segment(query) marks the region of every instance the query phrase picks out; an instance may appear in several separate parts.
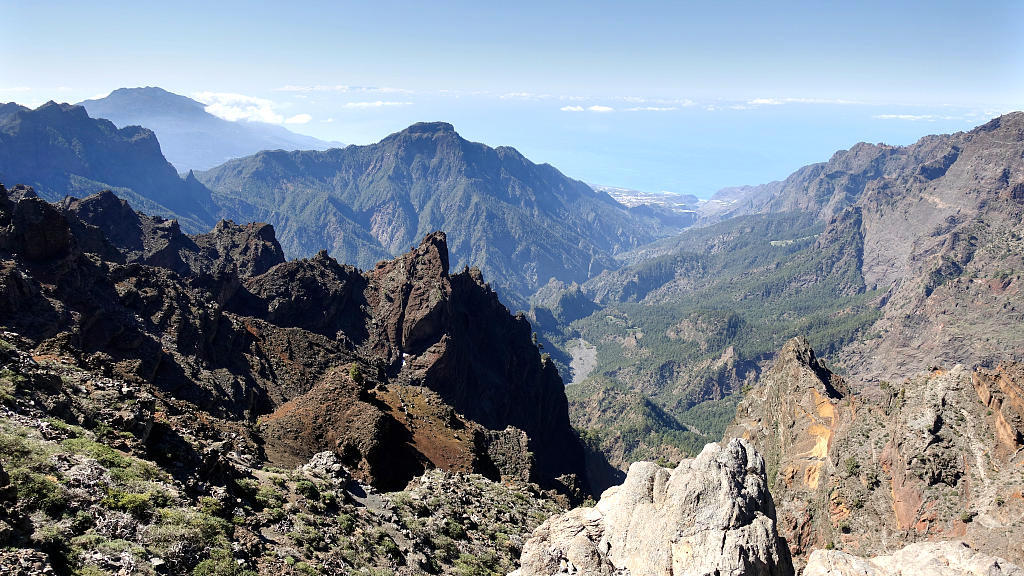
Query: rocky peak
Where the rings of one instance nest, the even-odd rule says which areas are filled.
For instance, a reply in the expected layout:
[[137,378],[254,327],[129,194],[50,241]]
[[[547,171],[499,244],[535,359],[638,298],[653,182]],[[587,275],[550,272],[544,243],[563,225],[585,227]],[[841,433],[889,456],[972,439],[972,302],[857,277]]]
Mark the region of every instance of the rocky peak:
[[559,574],[652,576],[667,574],[698,574],[793,575],[793,569],[786,546],[775,530],[775,508],[768,490],[763,459],[747,441],[734,439],[724,444],[708,444],[696,458],[682,460],[675,469],[667,469],[650,462],[633,463],[623,484],[606,490],[595,507],[577,508],[550,518],[537,528],[524,547],[518,576]]
[[261,317],[278,326],[301,328],[322,335],[360,344],[367,339],[366,327],[367,315],[361,308],[365,303],[363,295],[367,280],[354,268],[342,265],[322,251],[312,258],[291,261],[274,266],[266,272],[243,281],[246,291],[241,298],[231,303],[231,309],[243,314]]
[[229,220],[220,220],[211,233],[194,236],[193,240],[207,258],[221,266],[229,266],[235,269],[241,277],[257,276],[286,261],[284,253],[276,238],[273,226],[265,223],[250,223],[240,226]]
[[388,363],[393,365],[404,354],[420,354],[441,338],[448,314],[446,303],[451,293],[451,283],[448,276],[448,252],[445,233],[435,232],[427,235],[419,245],[397,259],[379,263],[370,275],[371,292],[367,296],[367,300],[383,321],[385,329],[382,335],[386,340],[380,344],[387,346]]
[[79,220],[97,227],[105,234],[108,240],[121,250],[134,251],[141,251],[145,250],[142,221],[140,217],[125,200],[121,199],[109,190],[105,190],[82,199],[67,196],[60,204],[62,209],[75,215]]
[[10,223],[0,234],[0,247],[20,253],[26,258],[33,261],[51,260],[68,255],[72,250],[73,240],[68,219],[55,207],[34,195],[25,193],[15,196],[16,200],[10,201],[4,208],[6,213],[4,219]]
[[814,389],[831,399],[836,400],[840,399],[848,393],[848,389],[841,377],[829,370],[823,361],[817,357],[808,340],[802,335],[789,340],[778,353],[775,363],[769,373],[769,378],[773,378],[775,384],[789,383],[794,392],[801,389]]
[[832,466],[829,454],[836,431],[841,422],[841,403],[848,393],[847,385],[818,359],[806,337],[797,337],[788,341],[779,352],[772,367],[766,372],[761,381],[739,404],[734,422],[726,431],[725,438],[742,437],[750,440],[764,456],[773,492],[780,501],[779,529],[796,555],[819,543],[813,524],[813,515],[807,514],[808,503],[827,485],[826,479]]
[[410,126],[397,134],[404,134],[417,135],[421,134],[430,135],[457,135],[452,124],[445,122],[419,122]]

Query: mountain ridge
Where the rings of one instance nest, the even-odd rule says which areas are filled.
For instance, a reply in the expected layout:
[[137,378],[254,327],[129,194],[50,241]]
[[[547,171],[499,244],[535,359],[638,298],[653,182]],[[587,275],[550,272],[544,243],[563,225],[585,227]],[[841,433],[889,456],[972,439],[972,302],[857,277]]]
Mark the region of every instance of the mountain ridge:
[[252,219],[271,221],[279,231],[286,250],[295,256],[311,252],[314,246],[325,247],[341,259],[363,265],[401,249],[429,229],[446,230],[452,250],[453,267],[477,265],[517,303],[525,302],[531,292],[553,277],[565,281],[582,281],[601,270],[617,266],[613,254],[655,238],[664,228],[653,219],[635,217],[610,197],[566,176],[550,165],[533,163],[511,147],[492,148],[462,139],[448,122],[422,122],[388,136],[375,144],[316,152],[262,152],[248,158],[230,161],[197,177],[214,191],[217,200]]
[[177,217],[188,230],[196,231],[210,227],[216,222],[217,209],[208,190],[193,177],[183,180],[162,155],[159,141],[151,130],[136,126],[118,128],[108,120],[91,118],[83,107],[50,101],[33,110],[16,105],[7,107],[0,117],[0,181],[21,183],[33,186],[42,198],[56,202],[67,196],[86,196],[107,188],[116,190],[148,212]]

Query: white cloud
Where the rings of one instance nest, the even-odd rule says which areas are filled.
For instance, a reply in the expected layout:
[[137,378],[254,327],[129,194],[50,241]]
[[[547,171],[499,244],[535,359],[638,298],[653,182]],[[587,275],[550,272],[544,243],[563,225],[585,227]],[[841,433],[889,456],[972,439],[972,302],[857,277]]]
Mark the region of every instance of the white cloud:
[[751,107],[768,105],[771,106],[794,103],[799,104],[831,104],[838,105],[861,104],[863,103],[858,101],[845,99],[819,98],[786,97],[784,98],[757,98],[747,101],[746,104]]
[[592,105],[587,108],[587,110],[594,112],[602,113],[613,112],[614,108],[608,106],[598,105]]
[[753,106],[762,105],[780,105],[784,103],[784,101],[779,99],[773,98],[758,98],[748,101],[748,104]]
[[32,88],[24,86],[18,86],[14,87],[0,87],[0,92],[5,93],[13,93],[30,92]]
[[674,106],[663,107],[655,106],[643,106],[641,107],[637,107],[627,108],[626,111],[637,112],[643,111],[658,112],[664,112],[677,110],[678,108]]
[[529,92],[509,92],[501,95],[500,99],[506,100],[510,99],[519,100],[539,100],[552,98],[552,96],[548,94],[537,94]]
[[334,85],[287,85],[277,88],[276,91],[306,93],[310,92],[365,93],[394,93],[411,94],[415,91],[401,88],[369,86],[353,86],[340,84]]
[[573,105],[567,105],[569,106],[564,106],[560,108],[561,111],[570,112],[583,112],[584,110],[583,106]]
[[233,93],[225,93],[204,91],[192,94],[193,98],[206,105],[205,110],[209,113],[229,121],[249,121],[276,124],[304,124],[310,122],[313,117],[309,114],[301,113],[287,117],[278,110],[288,107],[268,99]]
[[917,121],[932,120],[936,117],[932,115],[922,115],[900,114],[884,114],[880,115],[874,115],[873,118],[891,120],[891,119],[902,120]]
[[871,116],[875,119],[890,120],[919,121],[925,121],[932,122],[938,120],[965,120],[965,118],[961,116],[938,115],[924,114],[919,115],[909,114],[883,114]]
[[192,95],[195,99],[206,105],[205,110],[209,113],[229,121],[236,121],[241,120],[280,124],[285,121],[285,117],[276,111],[277,105],[271,100],[234,93],[199,92]]
[[346,85],[335,85],[331,86],[325,85],[286,85],[276,89],[276,91],[289,92],[348,92],[351,88]]
[[342,105],[342,107],[351,109],[364,108],[371,108],[392,107],[407,106],[412,105],[412,102],[384,101],[381,101],[366,102],[348,102]]

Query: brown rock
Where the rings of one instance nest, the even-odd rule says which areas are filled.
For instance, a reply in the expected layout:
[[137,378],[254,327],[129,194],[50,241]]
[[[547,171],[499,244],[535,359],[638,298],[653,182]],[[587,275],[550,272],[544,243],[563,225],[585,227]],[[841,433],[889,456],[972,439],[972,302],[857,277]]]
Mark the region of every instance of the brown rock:
[[998,367],[993,371],[979,369],[972,374],[972,381],[982,403],[992,411],[997,437],[1004,452],[1009,453],[1016,452],[1024,443],[1024,363],[1008,363]]

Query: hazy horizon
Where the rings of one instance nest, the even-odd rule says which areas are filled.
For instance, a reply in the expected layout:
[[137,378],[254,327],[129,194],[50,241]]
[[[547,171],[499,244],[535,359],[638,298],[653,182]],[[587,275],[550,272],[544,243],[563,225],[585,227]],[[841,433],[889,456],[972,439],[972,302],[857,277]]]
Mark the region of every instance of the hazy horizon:
[[210,112],[227,119],[265,121],[325,140],[366,145],[418,121],[450,121],[464,138],[494,146],[513,146],[535,162],[552,164],[567,175],[590,183],[649,191],[688,193],[706,198],[723,187],[770,182],[861,141],[906,145],[928,134],[967,130],[997,115],[1024,107],[1024,61],[1013,23],[1024,20],[1024,4],[1001,1],[968,11],[952,1],[930,4],[925,12],[913,6],[872,3],[837,8],[797,2],[767,8],[731,2],[702,7],[660,3],[520,3],[513,8],[460,3],[434,7],[396,3],[310,3],[286,10],[264,5],[183,3],[172,8],[117,3],[95,6],[32,4],[0,0],[12,29],[46,30],[46,37],[0,47],[0,100],[35,106],[49,100],[73,103],[104,95],[120,87],[155,86],[202,101]]

